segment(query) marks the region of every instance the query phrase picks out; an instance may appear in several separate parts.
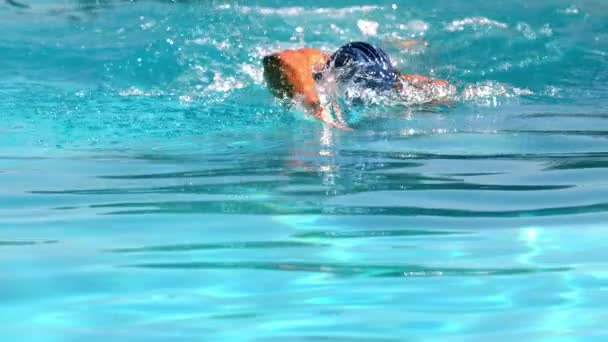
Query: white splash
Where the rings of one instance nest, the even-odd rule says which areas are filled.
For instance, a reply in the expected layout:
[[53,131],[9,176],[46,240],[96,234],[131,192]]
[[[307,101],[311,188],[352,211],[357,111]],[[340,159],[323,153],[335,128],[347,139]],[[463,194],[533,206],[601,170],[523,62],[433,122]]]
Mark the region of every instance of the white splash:
[[537,32],[528,24],[523,22],[519,22],[516,26],[516,30],[522,33],[525,38],[531,40],[536,40],[539,35],[542,36],[550,37],[553,35],[553,31],[549,23],[544,24]]
[[[226,39],[226,40],[219,41],[215,39],[211,39],[207,37],[199,37],[192,39],[184,41],[186,45],[192,45],[190,44],[199,45],[211,45],[218,49],[219,50],[225,50],[230,49],[231,45],[230,41]],[[172,40],[170,44],[173,42]]]
[[143,30],[147,30],[155,26],[156,24],[157,23],[153,20],[151,21],[150,21],[140,25],[140,28]]
[[205,37],[200,37],[195,39],[187,40],[185,42],[186,44],[205,45],[209,44],[211,40],[209,38]]
[[379,25],[377,22],[360,19],[357,21],[357,25],[361,32],[365,35],[369,36],[373,36],[377,35],[377,32]]
[[[299,15],[303,13],[305,9],[302,7],[290,7],[282,8],[274,9],[276,8],[257,7],[253,7],[253,11],[263,15],[269,15],[276,14],[286,16],[295,16]],[[243,9],[247,13],[251,11],[247,7],[243,7]]]
[[191,96],[187,95],[180,95],[179,98],[180,102],[187,103],[191,103],[193,100]]
[[412,85],[408,82],[403,82],[399,97],[399,101],[400,101],[407,105],[418,105],[435,102],[438,103],[449,101],[456,95],[456,88],[452,85],[448,84],[444,85],[434,84],[421,87]]
[[531,40],[535,40],[537,37],[536,33],[527,23],[519,22],[516,27],[517,31],[521,32],[526,39]]
[[467,85],[460,95],[463,100],[474,100],[476,99],[494,97],[504,95],[507,93],[507,88],[505,85],[495,82],[484,82],[468,85]]
[[214,75],[213,81],[206,89],[210,91],[221,92],[228,92],[232,90],[237,89],[244,88],[245,84],[241,81],[231,76],[224,78],[218,71]]
[[119,95],[122,96],[157,96],[161,95],[161,93],[157,91],[155,91],[147,92],[141,89],[133,87],[131,87],[131,88],[124,90],[119,91]]
[[263,73],[262,69],[257,69],[251,64],[247,64],[245,63],[241,65],[241,71],[251,77],[256,84],[262,84],[263,82]]
[[542,92],[541,94],[547,96],[554,97],[558,98],[561,97],[560,92],[561,94],[561,89],[554,86],[547,86]]
[[441,103],[450,101],[454,99],[456,95],[456,89],[453,85],[447,84],[430,84],[422,86],[413,84],[404,80],[401,84],[399,92],[389,92],[377,91],[355,84],[342,85],[335,88],[337,98],[341,99],[348,103],[353,101],[366,103],[366,105],[411,106],[421,105],[431,103]]
[[341,8],[319,8],[314,11],[315,13],[320,14],[328,15],[329,16],[342,17],[349,14],[358,13],[366,13],[371,11],[384,9],[384,6],[368,5],[366,6],[356,6]]
[[494,81],[487,81],[466,85],[457,98],[463,101],[472,101],[480,105],[497,106],[500,98],[512,98],[522,96],[533,95],[534,93],[529,89],[513,87]]
[[505,23],[501,22],[484,17],[469,17],[459,20],[455,20],[450,23],[446,26],[446,30],[452,32],[459,31],[463,31],[467,26],[471,26],[475,30],[481,26],[486,26],[503,28],[507,28],[509,26]]
[[420,34],[422,35],[429,29],[430,25],[424,21],[420,20],[412,20],[405,24],[400,24],[399,27],[401,30],[410,31],[411,33]]
[[330,25],[331,30],[336,33],[342,35],[344,35],[346,31],[343,29],[332,23]]
[[553,31],[549,23],[546,24],[545,23],[539,31],[539,34],[549,37],[550,37],[553,35]]
[[559,12],[561,12],[568,15],[576,15],[580,13],[580,11],[577,7],[571,6],[561,11]]
[[[322,14],[331,17],[343,17],[349,14],[360,13],[365,13],[376,10],[382,9],[385,7],[373,5],[369,5],[367,6],[355,6],[343,8],[323,8],[309,9],[299,6],[277,8],[254,6],[233,6],[237,11],[243,14],[249,14],[253,13],[263,15],[295,16],[311,13],[314,14]],[[233,7],[223,5],[216,7],[218,9],[227,10]]]

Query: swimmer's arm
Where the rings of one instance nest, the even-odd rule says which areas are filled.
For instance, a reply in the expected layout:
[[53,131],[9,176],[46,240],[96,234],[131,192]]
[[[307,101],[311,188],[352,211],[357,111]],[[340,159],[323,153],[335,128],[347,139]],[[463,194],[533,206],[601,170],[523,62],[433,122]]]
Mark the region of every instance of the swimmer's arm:
[[[437,80],[426,76],[414,74],[402,74],[401,76],[407,81],[411,84],[415,86],[433,85],[442,86],[446,86],[450,84],[445,80]],[[429,42],[415,39],[410,40],[400,40],[396,42],[396,46],[407,48],[416,46],[420,45],[427,46]]]
[[409,48],[418,46],[422,45],[423,47],[428,46],[428,42],[416,39],[413,39],[409,40],[399,40],[393,43],[397,46],[401,48]]
[[[437,104],[443,104],[450,103],[450,94],[455,93],[455,88],[448,81],[439,79],[434,79],[426,76],[416,75],[402,74],[403,79],[410,85],[422,91],[432,91],[434,99],[430,103]],[[403,84],[399,81],[396,88],[401,91],[403,88]]]
[[413,85],[419,87],[429,85],[442,86],[446,86],[450,84],[445,80],[440,80],[431,78],[426,76],[420,75],[402,74],[401,76],[408,82]]
[[322,106],[319,101],[304,101],[303,105],[307,111],[315,117],[315,118],[332,127],[347,130],[351,130],[351,129],[344,120],[341,113],[341,110],[337,103],[334,101],[330,104],[335,114],[337,121],[331,116],[329,109]]

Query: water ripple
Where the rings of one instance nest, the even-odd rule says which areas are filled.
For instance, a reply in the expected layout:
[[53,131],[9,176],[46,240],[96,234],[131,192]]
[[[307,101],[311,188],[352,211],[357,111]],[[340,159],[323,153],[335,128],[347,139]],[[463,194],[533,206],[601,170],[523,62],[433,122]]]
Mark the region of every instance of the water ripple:
[[216,250],[227,249],[231,250],[242,249],[296,248],[307,247],[323,247],[328,245],[307,242],[295,241],[248,241],[246,242],[207,243],[193,244],[165,245],[159,246],[151,246],[136,248],[121,248],[108,250],[108,252],[117,253],[140,253],[163,252],[169,253],[180,252],[186,252],[204,250]]
[[90,205],[91,208],[100,209],[118,209],[120,210],[104,211],[102,215],[132,215],[155,214],[211,214],[226,213],[256,215],[302,215],[306,214],[327,215],[357,215],[412,216],[464,217],[475,218],[506,218],[574,215],[592,213],[599,213],[608,211],[608,202],[585,205],[577,205],[558,207],[550,207],[535,209],[509,210],[472,210],[441,208],[410,207],[404,206],[395,207],[383,206],[319,206],[314,203],[282,202],[255,202],[234,200],[236,201],[175,201],[149,202],[126,202]]
[[429,267],[414,265],[374,265],[340,264],[294,263],[287,262],[283,263],[241,262],[220,262],[216,263],[198,262],[168,263],[147,263],[127,265],[122,267],[158,269],[218,270],[227,269],[242,269],[301,272],[326,273],[343,277],[436,277],[454,277],[505,276],[521,275],[538,273],[559,272],[566,272],[573,269],[569,267],[543,268],[508,268],[504,269],[494,268],[453,268]]

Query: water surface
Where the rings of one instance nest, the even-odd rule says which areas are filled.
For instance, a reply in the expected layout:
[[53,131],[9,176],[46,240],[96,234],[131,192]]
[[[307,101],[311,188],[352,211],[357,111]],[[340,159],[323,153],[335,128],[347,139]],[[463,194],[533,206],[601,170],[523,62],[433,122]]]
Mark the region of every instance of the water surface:
[[[608,7],[602,0],[508,1],[499,5],[480,0],[419,2],[343,1],[316,4],[291,1],[193,2],[61,1],[19,1],[0,4],[0,97],[0,166],[1,334],[10,340],[52,341],[109,340],[243,340],[276,341],[332,340],[571,341],[603,341],[608,335],[604,319],[608,313],[607,233],[608,205]],[[263,83],[260,57],[275,50],[310,46],[331,51],[350,40],[368,40],[385,48],[402,71],[446,78],[458,87],[459,94],[449,106],[379,106],[367,109],[353,131],[333,130],[273,101]],[[429,45],[406,49],[397,44],[403,39],[422,39]]]

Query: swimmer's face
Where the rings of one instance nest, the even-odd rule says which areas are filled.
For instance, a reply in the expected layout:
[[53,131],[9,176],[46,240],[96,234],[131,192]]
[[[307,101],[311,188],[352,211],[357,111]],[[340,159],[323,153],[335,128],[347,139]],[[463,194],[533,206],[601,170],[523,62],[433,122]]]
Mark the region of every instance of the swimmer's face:
[[327,68],[324,66],[320,71],[314,74],[313,73],[318,89],[327,93],[335,91],[338,85],[338,78],[334,69],[332,68]]
[[312,70],[313,74],[315,74],[322,73],[325,68],[326,63],[323,61],[319,61],[312,64]]

